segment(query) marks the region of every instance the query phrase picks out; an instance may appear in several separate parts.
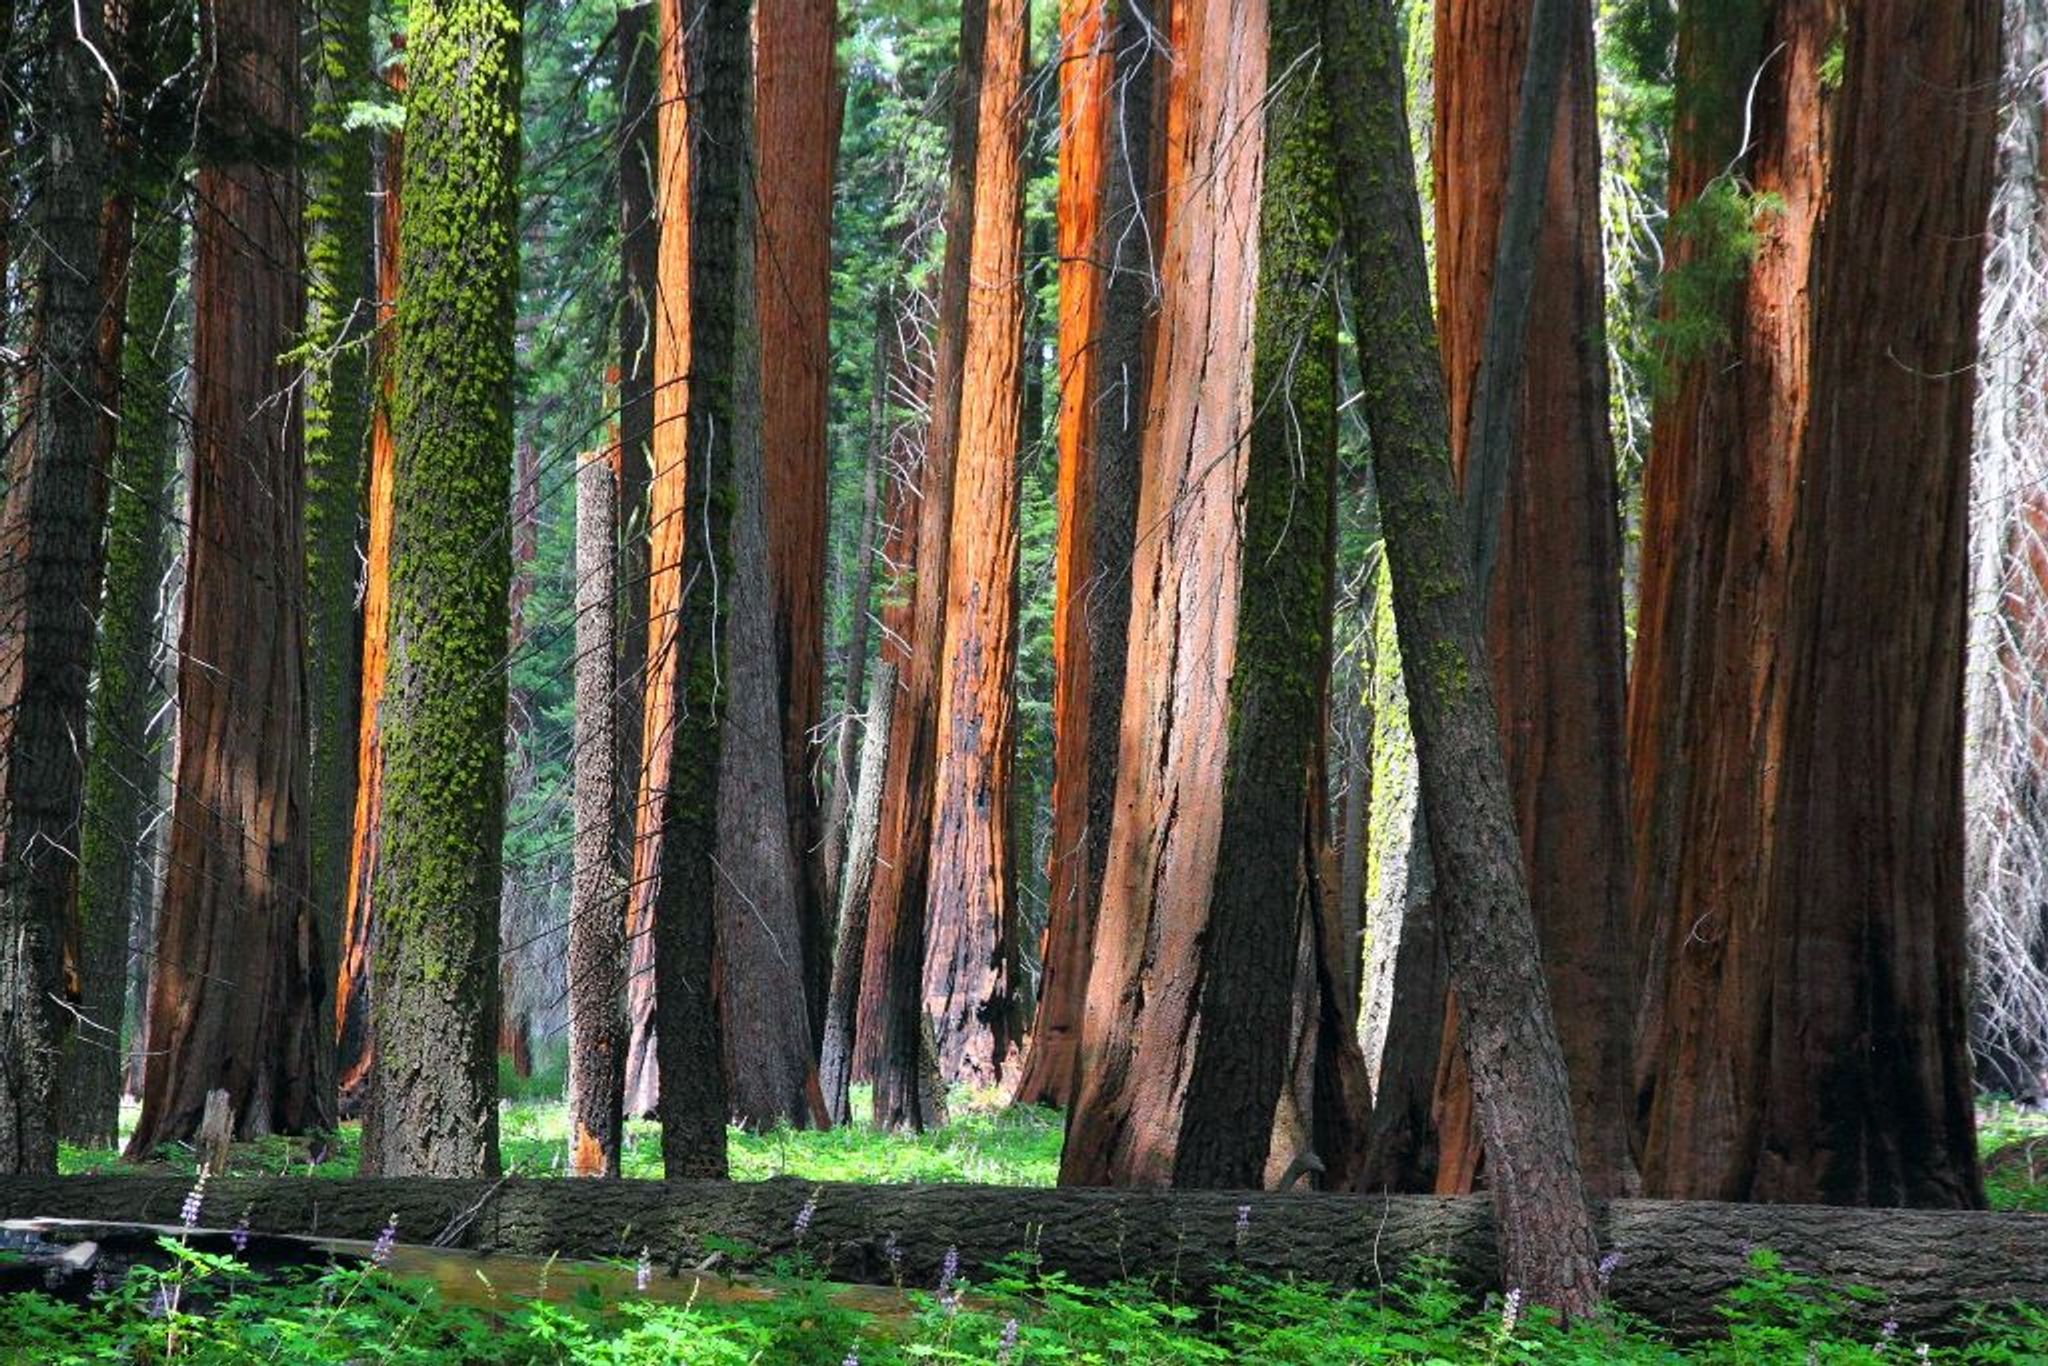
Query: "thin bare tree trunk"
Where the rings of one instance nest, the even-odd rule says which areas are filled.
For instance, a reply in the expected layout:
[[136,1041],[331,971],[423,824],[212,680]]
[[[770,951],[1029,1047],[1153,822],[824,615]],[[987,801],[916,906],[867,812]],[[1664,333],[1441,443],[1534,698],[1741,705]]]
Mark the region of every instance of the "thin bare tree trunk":
[[877,662],[874,691],[865,724],[856,801],[851,812],[844,872],[842,877],[834,965],[820,1065],[820,1087],[829,1120],[836,1125],[851,1122],[848,1093],[852,1072],[855,1019],[868,932],[868,898],[876,870],[876,844],[897,672],[895,661],[885,658]]

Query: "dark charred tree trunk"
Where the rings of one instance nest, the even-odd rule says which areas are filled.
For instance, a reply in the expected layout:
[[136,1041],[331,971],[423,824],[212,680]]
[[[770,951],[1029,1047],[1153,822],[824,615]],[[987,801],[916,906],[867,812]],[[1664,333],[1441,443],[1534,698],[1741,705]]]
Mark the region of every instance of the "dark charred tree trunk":
[[945,1098],[933,1090],[924,1058],[928,1028],[921,993],[932,791],[937,740],[935,716],[951,531],[955,462],[962,417],[962,389],[969,287],[968,268],[975,211],[980,92],[988,14],[986,0],[962,0],[960,60],[955,69],[951,165],[944,211],[946,235],[928,435],[920,475],[915,564],[904,661],[895,698],[863,971],[858,1035],[873,1041],[874,1123],[892,1130],[930,1128],[942,1120]]
[[619,1175],[626,1037],[624,1014],[624,922],[626,902],[626,850],[616,838],[621,773],[617,758],[616,655],[619,488],[615,452],[585,455],[577,476],[573,885],[566,953],[569,1025],[567,1093],[572,1175]]
[[1000,1083],[1015,1038],[1015,856],[1010,829],[1016,719],[1018,480],[1025,284],[1022,251],[1025,84],[1029,37],[1029,0],[988,0],[975,155],[975,205],[969,257],[962,407],[956,452],[937,704],[937,763],[932,802],[923,992],[944,1080],[989,1088]]
[[[1558,92],[1531,275],[1501,283],[1527,296],[1525,356],[1520,383],[1506,376],[1506,467],[1498,524],[1487,627],[1491,671],[1530,890],[1572,1091],[1581,1164],[1590,1193],[1621,1195],[1633,1177],[1627,1145],[1632,997],[1626,927],[1627,868],[1620,534],[1606,383],[1592,11],[1580,0],[1459,0],[1436,8],[1434,155],[1438,308],[1454,464],[1465,481],[1483,434],[1476,430],[1490,313],[1496,312],[1504,210],[1513,196],[1510,140],[1537,10],[1561,3],[1563,51],[1549,53],[1546,86]],[[1443,1034],[1444,1082],[1438,1093],[1438,1193],[1468,1192],[1479,1175],[1481,1151],[1453,1008]]]
[[829,343],[832,221],[840,110],[835,64],[837,0],[762,0],[757,17],[756,137],[762,163],[774,171],[759,180],[755,275],[760,355],[764,514],[769,560],[788,841],[798,860],[803,978],[814,1042],[821,1036],[831,959],[830,874],[820,856],[824,836],[812,769],[824,691],[824,587],[827,547]]
[[390,559],[390,657],[380,736],[382,764],[372,1014],[377,1080],[365,1130],[366,1162],[383,1175],[495,1175],[499,1165],[496,1067],[506,685],[503,671],[510,567],[503,529],[512,461],[517,187],[521,45],[516,13],[495,0],[451,7],[423,0],[411,10],[406,131],[408,159],[393,391],[395,452]]
[[25,398],[27,431],[19,435],[0,523],[0,853],[0,1173],[55,1171],[56,1083],[75,982],[64,971],[75,896],[83,787],[83,751],[76,738],[86,733],[106,472],[97,466],[99,409],[98,327],[105,299],[97,268],[107,152],[100,119],[106,86],[93,52],[104,40],[100,6],[87,4],[70,24],[50,18],[37,114],[42,167],[31,219],[43,257],[36,270],[36,358]]
[[[1968,464],[1976,317],[1990,180],[1993,102],[1970,97],[1997,76],[1998,6],[1979,0],[1941,8],[1831,3],[1751,9],[1745,26],[1695,22],[1681,33],[1681,103],[1672,191],[1678,235],[1666,307],[1706,270],[1728,282],[1714,297],[1692,299],[1722,331],[1705,347],[1677,357],[1646,481],[1644,597],[1630,715],[1638,868],[1636,913],[1652,962],[1639,1063],[1645,1187],[1660,1194],[1827,1203],[1980,1205],[1968,1053],[1960,775]],[[1733,211],[1749,243],[1732,248],[1704,231]]]
[[295,13],[253,0],[221,0],[201,15],[203,41],[245,55],[213,69],[200,97],[204,155],[196,199],[194,459],[179,682],[180,739],[164,905],[159,915],[142,1108],[129,1149],[138,1156],[197,1132],[210,1090],[227,1090],[238,1136],[323,1129],[333,1124],[329,976],[309,887],[302,448],[295,373],[284,357],[300,336],[304,305],[297,168],[299,36]]
[[114,1145],[123,1077],[122,1020],[130,940],[147,874],[149,811],[156,798],[161,734],[150,726],[163,698],[155,670],[159,589],[168,566],[175,454],[171,421],[178,332],[174,316],[182,230],[183,192],[144,172],[135,194],[144,211],[127,269],[117,402],[119,415],[111,458],[105,582],[93,688],[80,855],[79,913],[84,947],[81,1012],[63,1076],[62,1136],[73,1143],[105,1147]]
[[[339,1108],[345,1115],[360,1112],[368,1098],[374,1056],[370,1015],[374,920],[373,901],[380,837],[382,769],[380,739],[381,709],[389,663],[390,567],[395,453],[391,426],[404,149],[403,133],[392,130],[383,140],[378,172],[379,204],[376,225],[375,400],[371,415],[365,487],[367,495],[355,774],[346,896],[336,975],[334,1025],[336,1031]],[[405,85],[403,67],[394,63],[385,76],[394,93],[402,95]]]
[[[321,0],[313,15],[314,52],[307,66],[312,88],[307,135],[308,179],[304,224],[307,276],[305,423],[306,691],[311,747],[307,781],[310,883],[323,964],[340,964],[354,842],[353,813],[360,784],[363,627],[358,611],[369,429],[376,396],[366,343],[377,323],[370,133],[348,125],[352,106],[371,94],[370,7],[366,0]],[[334,1088],[339,1049],[322,1049],[323,1094]]]
[[1348,251],[1353,298],[1375,302],[1354,318],[1403,664],[1451,982],[1457,993],[1479,1127],[1499,1215],[1505,1283],[1573,1315],[1590,1312],[1596,1300],[1594,1227],[1576,1157],[1568,1079],[1550,1008],[1514,823],[1514,809],[1487,674],[1480,618],[1450,472],[1448,427],[1414,184],[1396,14],[1386,0],[1324,0],[1324,74],[1331,97],[1338,205]]

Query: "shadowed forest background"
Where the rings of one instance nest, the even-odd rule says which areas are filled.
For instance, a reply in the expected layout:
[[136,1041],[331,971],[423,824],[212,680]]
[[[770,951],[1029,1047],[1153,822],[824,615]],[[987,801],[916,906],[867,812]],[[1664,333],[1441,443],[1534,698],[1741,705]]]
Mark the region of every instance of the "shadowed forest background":
[[997,0],[107,0],[0,0],[0,1174],[274,1171],[494,1180],[507,1174],[1491,1196],[1504,1286],[1581,1319],[1608,1293],[1599,1202],[1628,1199],[1971,1210],[2039,1204],[2032,1146],[2048,1087],[2048,4],[2031,0]]

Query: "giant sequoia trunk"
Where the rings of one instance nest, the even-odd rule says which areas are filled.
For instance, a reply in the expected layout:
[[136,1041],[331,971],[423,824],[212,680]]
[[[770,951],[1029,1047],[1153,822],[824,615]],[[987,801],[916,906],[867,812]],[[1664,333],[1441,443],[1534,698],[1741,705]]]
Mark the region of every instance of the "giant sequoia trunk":
[[[1326,275],[1333,235],[1323,105],[1307,74],[1313,19],[1289,5],[1209,0],[1176,12],[1165,98],[1163,285],[1137,524],[1158,529],[1136,549],[1123,748],[1158,760],[1121,768],[1062,1180],[1069,1183],[1255,1187],[1314,1134],[1332,1144],[1323,1161],[1345,1180],[1356,1144],[1353,1122],[1322,1123],[1299,1108],[1363,1103],[1315,1063],[1320,1046],[1341,1050],[1349,1039],[1321,1031],[1320,785],[1335,434],[1335,317]],[[1268,45],[1277,58],[1277,87],[1267,100]]]
[[515,229],[521,46],[516,15],[494,0],[450,7],[422,0],[413,6],[407,107],[408,195],[400,230],[403,276],[396,321],[389,668],[380,737],[382,772],[372,1015],[378,1081],[365,1125],[366,1160],[385,1175],[479,1175],[497,1171],[496,1042],[506,686],[503,670],[510,568],[503,529],[513,451],[513,325],[517,272]]
[[[1672,189],[1678,239],[1666,299],[1707,310],[1728,338],[1677,356],[1646,484],[1644,596],[1630,718],[1638,863],[1636,916],[1654,962],[1640,1068],[1646,1188],[1687,1197],[1963,1206],[1982,1202],[1973,1131],[1966,1012],[1960,785],[1965,526],[1975,325],[1990,167],[1991,105],[1971,96],[1996,74],[1997,5],[1978,1],[1933,9],[1902,4],[1774,6],[1740,29],[1693,23],[1682,34],[1682,107]],[[1706,278],[1732,282],[1711,297],[1687,285]],[[1753,240],[1730,245],[1730,213]]]
[[969,253],[974,233],[980,90],[988,0],[962,0],[959,60],[953,86],[952,158],[944,210],[946,241],[940,291],[928,434],[919,476],[915,552],[905,651],[894,699],[857,1027],[858,1053],[872,1060],[875,1123],[889,1129],[928,1128],[942,1116],[944,1097],[932,1087],[924,1063],[929,1031],[921,992],[936,722],[939,652],[946,597],[956,449],[962,418],[961,380],[965,351]]
[[[334,1023],[337,1046],[339,1110],[357,1113],[366,1102],[374,1061],[369,1015],[373,929],[373,896],[380,840],[382,769],[380,743],[381,709],[389,663],[390,565],[395,455],[391,422],[404,152],[403,133],[393,130],[384,137],[379,167],[380,192],[375,241],[376,287],[376,394],[368,436],[364,557],[354,791],[351,808],[349,858],[336,972]],[[386,74],[394,93],[404,93],[404,69],[395,63]]]
[[976,186],[969,261],[960,425],[956,452],[937,706],[937,769],[932,811],[923,990],[942,1074],[947,1081],[990,1087],[1000,1082],[1014,1039],[1015,858],[1009,822],[1016,722],[1018,475],[1025,283],[1022,265],[1022,163],[1029,0],[989,0],[974,157]]
[[1365,415],[1369,425],[1403,665],[1451,984],[1459,998],[1465,1055],[1502,1232],[1505,1283],[1573,1315],[1591,1311],[1596,1298],[1594,1228],[1577,1162],[1568,1080],[1550,1008],[1514,824],[1514,811],[1486,669],[1478,608],[1451,479],[1447,417],[1430,307],[1404,100],[1398,23],[1390,0],[1324,0],[1324,72],[1331,95],[1334,161],[1353,297],[1377,302],[1356,315]]
[[835,74],[836,0],[763,0],[756,15],[756,128],[761,164],[774,169],[759,181],[755,272],[761,376],[764,516],[766,530],[788,838],[800,866],[800,949],[813,1033],[822,1029],[831,950],[827,871],[819,855],[822,833],[812,765],[824,694],[824,586],[827,540],[829,341],[832,219],[840,105]]
[[[310,751],[307,788],[310,888],[324,963],[337,965],[350,908],[347,897],[354,847],[353,815],[360,784],[363,637],[358,612],[366,456],[374,395],[367,342],[377,321],[369,131],[348,125],[353,104],[369,97],[371,83],[370,8],[366,0],[324,0],[315,11],[305,232],[307,279],[306,345],[311,349],[305,399],[306,687]],[[322,1089],[335,1086],[336,1049],[321,1053]]]
[[57,1068],[75,981],[67,983],[62,967],[76,886],[84,754],[76,739],[85,733],[106,471],[96,467],[100,395],[95,343],[104,298],[96,270],[105,152],[99,121],[105,85],[94,58],[102,27],[99,6],[84,5],[69,25],[51,16],[39,94],[42,167],[32,218],[43,255],[37,274],[36,366],[27,383],[25,422],[0,515],[0,1172],[54,1172]]
[[[1581,1165],[1595,1195],[1621,1194],[1628,1180],[1630,957],[1626,950],[1626,842],[1620,541],[1606,383],[1591,6],[1584,0],[1563,0],[1571,18],[1529,307],[1525,371],[1511,401],[1511,460],[1485,634],[1531,898],[1572,1090]],[[1436,7],[1434,156],[1438,311],[1454,464],[1463,478],[1473,455],[1485,335],[1500,243],[1517,94],[1529,48],[1534,0],[1457,0]],[[1444,1072],[1438,1091],[1439,1194],[1471,1190],[1481,1156],[1454,1012],[1443,1036]]]
[[329,977],[308,884],[302,455],[294,374],[284,358],[299,334],[303,308],[296,138],[298,37],[295,15],[259,0],[221,0],[210,13],[207,30],[246,58],[214,69],[200,99],[207,146],[221,159],[202,166],[196,195],[194,452],[179,691],[180,738],[167,876],[157,930],[142,1108],[129,1149],[139,1155],[197,1132],[210,1090],[226,1089],[240,1136],[324,1128],[333,1123]]
[[1112,32],[1106,0],[1069,0],[1061,6],[1061,135],[1058,189],[1059,313],[1057,334],[1059,513],[1055,554],[1052,824],[1046,928],[1040,951],[1041,979],[1030,1044],[1013,1092],[1019,1102],[1064,1105],[1071,1095],[1094,941],[1100,884],[1111,823],[1130,598],[1129,574],[1136,492],[1136,444],[1144,409],[1145,343],[1153,300],[1151,212],[1157,131],[1152,113],[1157,70],[1143,26],[1149,22],[1133,5],[1120,6]]

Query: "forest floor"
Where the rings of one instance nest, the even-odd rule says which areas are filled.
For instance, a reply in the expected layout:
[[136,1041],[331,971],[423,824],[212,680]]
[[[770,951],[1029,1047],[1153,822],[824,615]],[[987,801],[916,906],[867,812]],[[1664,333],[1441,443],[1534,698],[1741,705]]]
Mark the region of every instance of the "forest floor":
[[[889,1307],[852,1305],[799,1256],[752,1280],[764,1293],[748,1304],[667,1292],[659,1274],[641,1294],[623,1263],[608,1284],[532,1299],[491,1289],[450,1299],[432,1285],[367,1264],[270,1277],[167,1238],[168,1269],[141,1268],[80,1304],[33,1294],[0,1296],[0,1365],[110,1361],[480,1364],[778,1363],[859,1366],[920,1362],[1061,1363],[1412,1363],[1721,1363],[2048,1362],[2048,1311],[2018,1306],[1968,1321],[1948,1342],[1910,1343],[1855,1291],[1791,1274],[1766,1251],[1754,1254],[1752,1280],[1722,1300],[1726,1329],[1710,1340],[1680,1344],[1614,1310],[1565,1331],[1496,1297],[1473,1301],[1428,1266],[1377,1292],[1246,1277],[1191,1303],[1168,1281],[1089,1289],[1025,1268],[970,1287],[898,1287]],[[1062,1139],[1059,1114],[958,1093],[951,1125],[916,1139],[868,1131],[731,1133],[735,1177],[1052,1185]],[[1993,1207],[2048,1211],[2048,1117],[1993,1104],[1979,1114]],[[562,1170],[566,1142],[561,1102],[532,1095],[504,1102],[501,1141],[507,1167],[538,1176]],[[352,1176],[359,1152],[355,1125],[314,1150],[304,1139],[269,1139],[235,1148],[230,1174]],[[66,1149],[65,1171],[191,1173],[192,1152],[174,1147],[147,1163],[125,1163],[111,1153]],[[626,1174],[658,1177],[657,1127],[634,1124]]]

